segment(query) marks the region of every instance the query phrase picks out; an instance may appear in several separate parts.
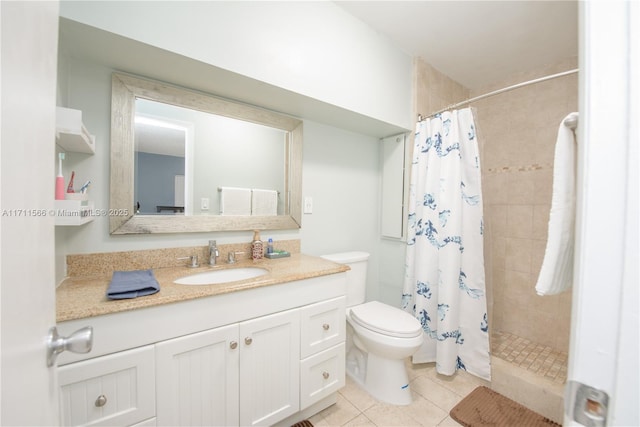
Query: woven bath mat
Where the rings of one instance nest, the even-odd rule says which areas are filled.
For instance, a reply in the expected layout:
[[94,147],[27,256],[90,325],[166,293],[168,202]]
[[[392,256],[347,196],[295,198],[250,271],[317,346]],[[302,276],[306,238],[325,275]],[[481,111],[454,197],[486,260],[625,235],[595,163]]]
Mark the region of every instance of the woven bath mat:
[[456,421],[466,427],[504,426],[533,427],[561,427],[557,423],[532,411],[520,404],[484,386],[479,386],[455,406],[450,412],[451,417]]
[[301,421],[296,423],[291,426],[292,427],[314,427],[312,423],[308,420],[303,420]]

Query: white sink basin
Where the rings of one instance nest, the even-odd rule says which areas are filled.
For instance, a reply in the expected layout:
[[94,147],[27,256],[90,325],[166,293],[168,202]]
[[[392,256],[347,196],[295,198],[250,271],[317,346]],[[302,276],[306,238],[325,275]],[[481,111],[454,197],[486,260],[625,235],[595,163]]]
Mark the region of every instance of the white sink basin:
[[267,274],[268,270],[256,267],[245,267],[243,268],[235,268],[212,271],[191,275],[179,278],[173,283],[185,285],[207,285],[224,283],[228,282],[244,280],[261,276]]

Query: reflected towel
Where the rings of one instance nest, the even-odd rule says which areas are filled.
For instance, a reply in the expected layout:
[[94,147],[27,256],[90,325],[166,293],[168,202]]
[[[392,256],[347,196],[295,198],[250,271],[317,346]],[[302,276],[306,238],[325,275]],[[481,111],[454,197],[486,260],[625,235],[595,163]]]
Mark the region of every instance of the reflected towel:
[[277,215],[278,195],[277,191],[272,190],[252,189],[252,215],[272,216]]
[[245,188],[221,187],[220,192],[220,215],[251,215],[251,200],[252,194],[251,189]]
[[548,230],[548,239],[542,266],[536,286],[536,292],[540,295],[551,295],[560,293],[570,288],[573,280],[574,244],[574,235],[576,194],[575,181],[576,156],[575,137],[573,131],[563,124],[564,119],[559,127],[555,150],[552,200]]
[[160,290],[160,286],[154,276],[152,270],[137,270],[133,271],[114,271],[111,281],[107,290],[107,297],[111,299],[125,299],[154,294]]

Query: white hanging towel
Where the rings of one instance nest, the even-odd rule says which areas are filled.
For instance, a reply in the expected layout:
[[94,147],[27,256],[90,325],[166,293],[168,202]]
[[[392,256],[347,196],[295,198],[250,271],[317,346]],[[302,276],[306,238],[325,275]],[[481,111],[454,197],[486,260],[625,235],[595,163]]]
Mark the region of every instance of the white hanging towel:
[[252,189],[252,215],[271,216],[277,215],[278,195],[277,191],[273,190]]
[[246,188],[220,187],[220,215],[234,215],[238,216],[247,215],[251,215],[251,196],[252,194],[251,189]]
[[574,256],[576,187],[575,182],[576,156],[575,137],[573,131],[563,123],[568,118],[577,113],[572,113],[563,120],[559,127],[555,150],[554,164],[552,201],[548,229],[548,240],[541,269],[536,286],[537,295],[551,295],[560,293],[570,288],[573,280],[573,268]]

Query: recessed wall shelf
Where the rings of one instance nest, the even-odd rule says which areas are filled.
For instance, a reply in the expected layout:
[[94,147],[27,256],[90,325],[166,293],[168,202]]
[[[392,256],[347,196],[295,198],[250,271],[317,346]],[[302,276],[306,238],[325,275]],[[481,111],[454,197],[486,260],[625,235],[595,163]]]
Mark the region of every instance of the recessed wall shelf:
[[82,122],[82,111],[63,107],[57,107],[56,120],[56,143],[65,151],[95,154],[95,137],[89,133]]

